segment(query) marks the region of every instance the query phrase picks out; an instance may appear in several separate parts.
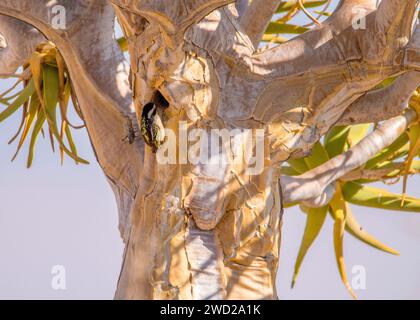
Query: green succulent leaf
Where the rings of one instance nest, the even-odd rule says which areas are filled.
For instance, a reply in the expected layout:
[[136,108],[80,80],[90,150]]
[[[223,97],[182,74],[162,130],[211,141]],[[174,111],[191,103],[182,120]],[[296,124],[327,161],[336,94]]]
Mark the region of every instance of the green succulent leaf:
[[352,125],[350,128],[347,139],[348,139],[348,143],[350,147],[355,145],[361,141],[368,133],[371,127],[371,124],[360,124],[356,125]]
[[338,186],[337,191],[333,198],[330,202],[330,211],[334,221],[333,240],[337,266],[339,271],[340,276],[344,285],[354,299],[358,299],[357,298],[350,285],[347,277],[345,264],[344,257],[344,234],[345,228],[349,207],[347,203],[344,199],[340,186]]
[[34,83],[31,79],[26,87],[22,90],[18,96],[5,110],[0,113],[0,122],[4,121],[6,119],[16,112],[16,111],[28,101],[35,91],[35,88]]
[[289,24],[285,23],[275,22],[270,22],[265,33],[266,34],[301,34],[309,30],[308,28],[296,25]]
[[14,156],[13,155],[12,161],[14,161],[15,160],[29,133],[33,123],[37,115],[38,111],[40,108],[40,102],[38,97],[36,93],[34,93],[31,98],[30,101],[29,109],[28,114],[25,120],[23,131],[20,138],[17,149]]
[[359,240],[379,250],[395,255],[400,255],[397,251],[382,243],[374,237],[367,232],[358,222],[349,207],[347,209],[346,223],[345,228],[347,232]]
[[300,174],[301,174],[309,170],[309,168],[307,164],[304,159],[305,158],[299,158],[297,159],[289,159],[288,162],[291,168]]
[[299,251],[295,264],[294,273],[292,281],[292,289],[296,282],[299,271],[302,263],[308,251],[313,243],[317,237],[325,221],[328,211],[328,206],[320,208],[307,208],[307,216],[306,225],[304,233]]
[[299,175],[299,172],[293,168],[289,165],[283,165],[281,168],[281,173],[284,175],[290,176],[294,176]]
[[402,195],[392,193],[384,189],[363,185],[353,182],[348,182],[343,185],[343,193],[345,200],[353,204],[380,209],[410,212],[420,212],[420,199],[410,197],[406,197],[403,206],[402,203]]
[[316,142],[313,147],[310,155],[304,158],[304,160],[308,168],[311,169],[315,168],[329,160],[329,155],[324,147],[320,142]]
[[406,132],[405,132],[388,147],[384,149],[379,153],[372,158],[366,163],[364,167],[367,169],[369,169],[373,168],[377,166],[382,162],[389,159],[399,152],[404,147],[408,146],[409,138]]
[[34,126],[31,137],[27,162],[27,168],[31,168],[34,157],[34,153],[36,142],[44,124],[46,120],[46,116],[44,112],[40,112],[37,116],[37,119]]
[[89,162],[79,157],[67,148],[61,138],[58,130],[57,121],[57,108],[59,96],[59,79],[57,69],[53,67],[48,65],[44,65],[43,68],[44,98],[45,104],[45,111],[48,122],[49,127],[53,136],[55,137],[66,154],[72,158],[78,163],[88,164]]
[[346,149],[347,140],[349,135],[350,130],[350,126],[337,126],[333,128],[332,128],[326,136],[325,139],[325,148],[329,154],[330,158],[332,158],[344,152]]

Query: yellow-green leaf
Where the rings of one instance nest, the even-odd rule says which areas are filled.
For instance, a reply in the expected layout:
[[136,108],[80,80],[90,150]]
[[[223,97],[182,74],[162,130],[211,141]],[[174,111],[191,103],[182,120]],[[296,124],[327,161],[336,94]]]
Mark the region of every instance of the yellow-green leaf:
[[354,146],[355,145],[361,141],[368,133],[371,126],[371,124],[359,124],[357,125],[352,125],[348,134],[348,142],[350,147]]
[[398,152],[399,150],[405,146],[406,146],[409,141],[408,135],[405,131],[403,134],[388,147],[384,149],[368,161],[364,167],[367,169],[371,169],[379,164],[383,161],[388,159]]
[[292,283],[292,288],[294,287],[301,265],[305,257],[307,252],[311,246],[318,235],[325,221],[326,216],[328,212],[328,206],[320,208],[309,208],[307,214],[306,226],[301,244],[298,255],[296,260],[293,278]]
[[42,61],[45,56],[45,54],[35,51],[32,55],[29,62],[30,67],[32,75],[32,80],[34,81],[34,85],[37,93],[41,102],[42,105],[43,103],[42,84],[43,78],[42,65]]
[[350,130],[350,126],[337,126],[333,128],[332,128],[326,136],[325,139],[325,148],[329,154],[330,158],[332,158],[344,152]]
[[304,159],[305,158],[300,158],[296,159],[290,159],[288,160],[288,164],[297,172],[300,174],[305,172],[309,170],[309,168],[306,163]]
[[282,175],[293,176],[299,175],[299,172],[292,168],[291,166],[283,165],[281,168],[281,173]]
[[22,91],[19,95],[5,110],[0,113],[0,122],[4,121],[7,118],[16,112],[24,103],[28,101],[31,96],[35,91],[34,83],[31,79],[28,84]]
[[310,170],[311,169],[317,167],[322,164],[329,160],[329,156],[323,145],[319,142],[316,142],[313,147],[310,155],[304,158],[304,160]]
[[280,44],[285,42],[289,40],[286,38],[271,34],[265,34],[264,36],[263,34],[262,41],[265,42],[269,42],[276,43]]
[[48,122],[49,127],[51,131],[54,136],[58,141],[66,154],[67,154],[77,162],[88,164],[88,162],[74,154],[65,146],[63,141],[61,140],[57,125],[56,112],[58,100],[59,88],[59,79],[57,69],[53,67],[48,65],[43,65],[44,92],[45,110]]
[[12,161],[14,161],[18,154],[30,130],[34,120],[35,120],[37,113],[40,107],[40,102],[38,96],[34,93],[31,98],[29,108],[28,114],[25,120],[24,128],[19,141],[17,149],[12,159]]
[[[65,130],[66,137],[70,147],[70,151],[71,150],[73,154],[77,156],[77,149],[75,144],[70,130],[69,125],[66,125]],[[75,160],[76,164],[78,164],[78,162],[79,161]]]
[[27,162],[27,168],[30,168],[32,164],[34,156],[35,145],[39,135],[46,120],[46,116],[44,112],[39,112],[38,115],[36,122],[33,129],[30,142],[29,151]]
[[420,200],[412,197],[406,197],[404,204],[401,207],[402,195],[392,193],[387,190],[363,185],[353,182],[347,182],[342,187],[344,198],[349,202],[357,205],[388,210],[392,210],[408,212],[420,212]]
[[334,219],[334,247],[337,265],[342,281],[345,286],[353,298],[357,300],[357,298],[350,285],[347,277],[345,264],[343,250],[343,243],[344,233],[347,215],[348,206],[343,197],[340,186],[338,186],[337,191],[333,198],[330,202],[330,210],[332,215]]
[[346,226],[346,231],[359,240],[375,248],[394,255],[400,255],[397,251],[382,243],[374,237],[367,232],[358,222],[349,207],[347,205]]
[[265,34],[301,34],[310,29],[308,29],[308,28],[296,25],[282,23],[276,22],[270,22],[265,32]]
[[401,205],[403,205],[405,200],[407,189],[407,185],[408,175],[411,168],[412,163],[420,151],[420,141],[419,137],[420,133],[420,124],[416,123],[416,124],[411,126],[408,131],[409,138],[410,142],[410,145],[408,155],[406,162],[405,167],[403,174],[404,175],[403,180],[403,192],[402,201]]

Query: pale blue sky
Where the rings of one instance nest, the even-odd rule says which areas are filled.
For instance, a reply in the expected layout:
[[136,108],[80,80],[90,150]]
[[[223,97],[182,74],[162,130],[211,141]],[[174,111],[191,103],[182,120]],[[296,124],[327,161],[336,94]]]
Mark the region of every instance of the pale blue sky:
[[[58,154],[52,154],[48,140],[39,140],[33,167],[29,170],[25,169],[27,144],[15,162],[9,162],[17,146],[8,146],[7,142],[16,130],[20,115],[16,115],[0,125],[0,251],[2,258],[0,264],[0,298],[71,299],[112,299],[120,268],[123,246],[119,236],[116,207],[112,193],[95,159],[86,133],[82,131],[75,135],[80,155],[91,161],[90,166],[74,165],[68,157],[61,168]],[[367,290],[355,291],[361,299],[420,298],[420,254],[418,247],[420,240],[420,214],[400,213],[353,207],[354,213],[366,229],[383,241],[399,250],[402,256],[396,257],[380,252],[369,247],[348,235],[345,236],[345,255],[349,278],[352,279],[351,268],[356,265],[363,265],[366,270]],[[315,298],[349,299],[349,295],[341,283],[334,258],[331,218],[327,221],[320,235],[305,260],[295,289],[291,291],[290,286],[294,264],[305,225],[305,215],[295,208],[285,210],[278,284],[278,291],[280,299]],[[51,286],[51,268],[55,265],[63,265],[66,269],[67,289],[62,291],[53,290]],[[420,197],[420,178],[410,178],[408,193]],[[0,92],[7,88],[11,81],[0,80]],[[401,192],[401,185],[391,187],[394,192]]]

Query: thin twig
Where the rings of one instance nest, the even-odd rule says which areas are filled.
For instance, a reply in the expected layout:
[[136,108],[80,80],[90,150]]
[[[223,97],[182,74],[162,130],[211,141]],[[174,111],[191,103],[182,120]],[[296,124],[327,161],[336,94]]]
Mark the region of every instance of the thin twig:
[[[328,0],[328,1],[324,7],[320,12],[316,18],[316,20],[320,21],[319,20],[321,17],[322,19],[322,17],[328,9],[331,4],[331,0]],[[313,26],[314,22],[312,22],[310,23],[302,26],[307,28]]]
[[298,4],[300,9],[305,13],[307,17],[317,24],[319,26],[321,26],[321,23],[314,17],[312,15],[304,6],[304,0],[298,0]]

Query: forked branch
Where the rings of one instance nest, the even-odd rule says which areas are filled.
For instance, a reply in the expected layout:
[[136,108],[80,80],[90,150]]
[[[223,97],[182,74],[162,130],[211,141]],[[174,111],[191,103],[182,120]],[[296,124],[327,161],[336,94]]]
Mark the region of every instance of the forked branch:
[[121,8],[129,11],[141,16],[161,25],[167,32],[172,34],[177,33],[183,33],[190,26],[203,18],[217,8],[235,2],[235,0],[190,0],[186,1],[182,0],[162,0],[158,1],[154,0],[109,0],[115,5]]
[[396,116],[402,113],[408,105],[408,101],[412,94],[420,85],[420,72],[412,71],[401,76],[386,88],[369,92],[350,105],[338,123],[340,125],[379,122]]
[[[376,154],[393,143],[407,128],[407,127],[417,119],[417,115],[414,110],[408,109],[404,114],[383,122],[378,128],[367,136],[357,144],[346,152],[331,159],[320,166],[301,175],[297,176],[282,176],[280,181],[285,202],[290,203],[313,200],[321,197],[327,188],[341,178],[353,170],[363,165]],[[320,203],[321,206],[327,203]]]

